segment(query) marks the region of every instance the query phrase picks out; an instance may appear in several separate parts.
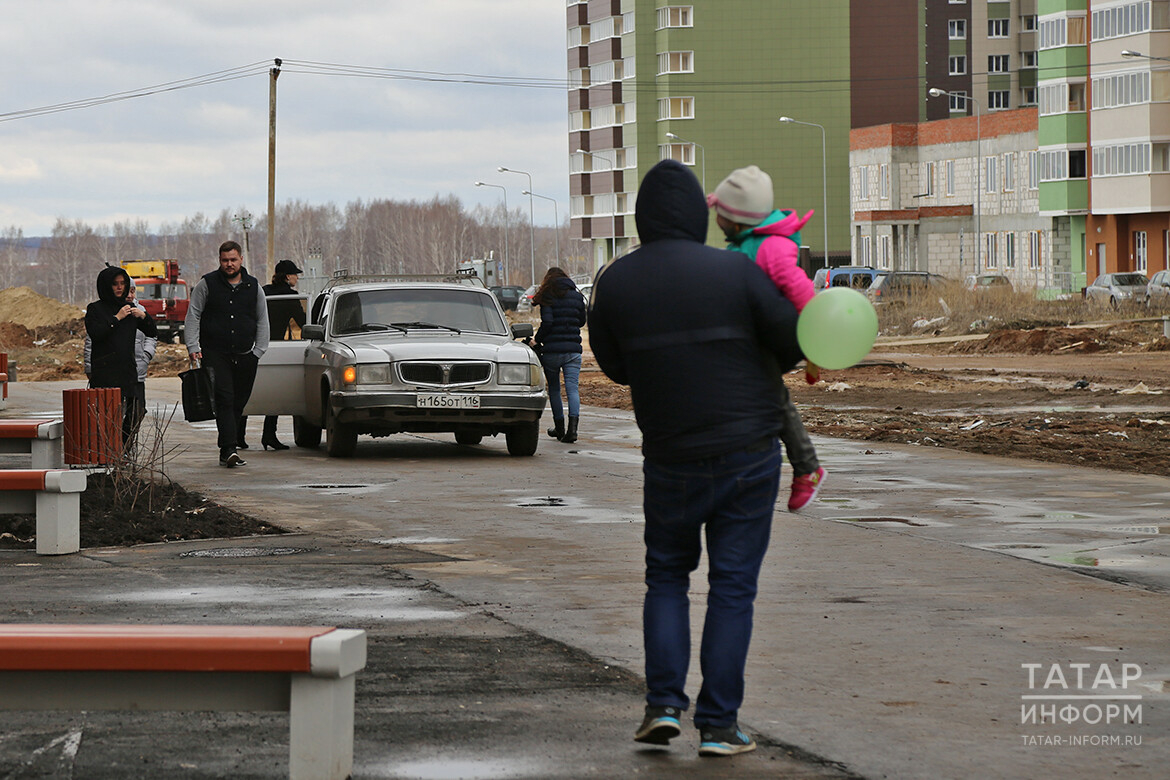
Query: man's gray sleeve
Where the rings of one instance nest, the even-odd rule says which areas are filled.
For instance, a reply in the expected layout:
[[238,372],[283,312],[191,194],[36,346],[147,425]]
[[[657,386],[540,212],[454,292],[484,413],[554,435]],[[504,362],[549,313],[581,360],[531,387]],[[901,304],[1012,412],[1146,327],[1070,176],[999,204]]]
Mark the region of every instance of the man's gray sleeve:
[[257,309],[256,314],[257,326],[257,330],[253,352],[258,359],[266,352],[269,346],[270,336],[270,328],[267,309],[266,297],[262,289],[258,289],[257,294]]
[[201,352],[200,341],[200,324],[207,297],[207,288],[206,281],[201,279],[191,291],[188,310],[184,324],[185,333],[184,338],[189,353]]

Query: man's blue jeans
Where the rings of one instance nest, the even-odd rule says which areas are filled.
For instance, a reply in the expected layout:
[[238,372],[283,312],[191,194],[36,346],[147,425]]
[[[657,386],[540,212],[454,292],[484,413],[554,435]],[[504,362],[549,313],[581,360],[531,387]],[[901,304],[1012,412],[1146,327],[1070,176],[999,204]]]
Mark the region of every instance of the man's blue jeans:
[[744,669],[752,631],[754,602],[760,568],[768,545],[783,453],[774,436],[745,451],[677,465],[644,462],[644,499],[647,589],[643,615],[648,705],[688,708],[685,686],[690,656],[689,574],[698,567],[705,530],[709,568],[709,590],[700,657],[703,683],[696,701],[694,720],[696,726],[730,727],[735,724],[744,693]]
[[560,374],[563,370],[566,396],[568,400],[568,409],[570,417],[578,417],[580,413],[579,388],[579,377],[582,361],[582,353],[553,353],[541,355],[541,362],[545,374],[551,411],[555,420],[564,420],[564,411],[560,388]]

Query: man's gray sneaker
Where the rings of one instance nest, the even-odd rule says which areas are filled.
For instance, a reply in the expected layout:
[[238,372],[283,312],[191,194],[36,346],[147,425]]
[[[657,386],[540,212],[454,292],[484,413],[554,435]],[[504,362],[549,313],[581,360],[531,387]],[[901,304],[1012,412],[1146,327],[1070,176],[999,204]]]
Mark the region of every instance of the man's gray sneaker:
[[680,708],[669,706],[651,706],[647,705],[645,713],[645,717],[634,738],[638,742],[656,745],[667,745],[671,739],[679,735],[681,731],[679,717],[681,713]]
[[725,728],[707,727],[700,728],[701,737],[699,756],[728,756],[752,751],[756,749],[757,745],[755,741],[736,727]]
[[219,461],[221,465],[230,468],[246,465],[246,461],[242,458],[235,451],[225,457],[221,456]]

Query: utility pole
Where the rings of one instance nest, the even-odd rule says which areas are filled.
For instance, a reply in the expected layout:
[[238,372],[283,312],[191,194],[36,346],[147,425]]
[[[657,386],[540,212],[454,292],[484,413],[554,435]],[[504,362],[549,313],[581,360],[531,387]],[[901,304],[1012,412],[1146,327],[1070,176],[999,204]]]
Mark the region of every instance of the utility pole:
[[253,225],[253,215],[246,210],[233,216],[232,221],[238,224],[244,232],[245,242],[245,254],[246,262],[250,262],[250,230]]
[[283,60],[277,57],[274,61],[275,66],[270,71],[269,139],[268,162],[268,210],[266,272],[262,279],[271,279],[275,272],[274,246],[275,238],[275,186],[276,164],[276,93],[277,80]]

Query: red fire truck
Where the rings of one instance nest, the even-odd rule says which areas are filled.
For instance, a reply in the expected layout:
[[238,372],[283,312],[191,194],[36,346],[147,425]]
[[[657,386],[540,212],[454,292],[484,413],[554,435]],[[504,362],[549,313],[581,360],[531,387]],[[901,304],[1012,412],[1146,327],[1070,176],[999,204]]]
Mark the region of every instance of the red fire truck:
[[177,260],[172,259],[123,261],[120,265],[134,281],[137,299],[156,323],[159,339],[170,341],[177,339],[181,344],[184,340],[184,323],[189,303],[189,290],[187,282],[179,277],[179,265]]

